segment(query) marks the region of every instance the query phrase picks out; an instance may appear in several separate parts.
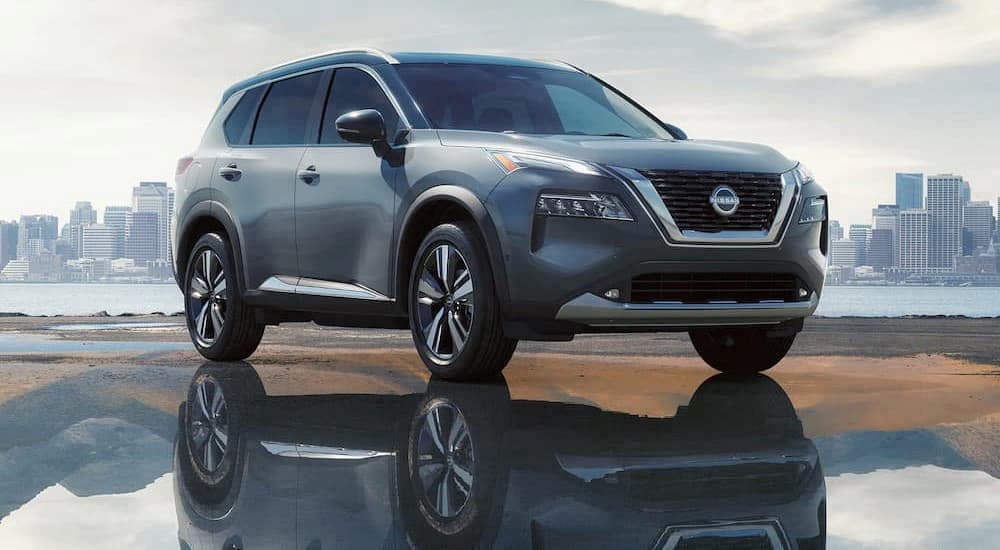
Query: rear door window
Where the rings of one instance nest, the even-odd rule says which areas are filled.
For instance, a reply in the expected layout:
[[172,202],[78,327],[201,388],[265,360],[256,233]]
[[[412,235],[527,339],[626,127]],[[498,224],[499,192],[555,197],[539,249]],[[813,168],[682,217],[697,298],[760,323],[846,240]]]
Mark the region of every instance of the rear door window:
[[259,112],[251,143],[255,145],[291,145],[307,143],[307,130],[309,126],[309,119],[316,97],[316,93],[322,79],[322,70],[272,83]]

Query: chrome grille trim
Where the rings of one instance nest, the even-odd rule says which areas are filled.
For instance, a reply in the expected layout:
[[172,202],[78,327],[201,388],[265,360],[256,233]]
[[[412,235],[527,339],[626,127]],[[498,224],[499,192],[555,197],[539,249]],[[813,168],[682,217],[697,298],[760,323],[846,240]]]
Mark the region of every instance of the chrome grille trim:
[[653,183],[637,170],[629,168],[613,167],[613,171],[632,185],[641,197],[644,204],[652,213],[666,231],[668,237],[672,244],[696,246],[705,245],[730,246],[758,246],[775,247],[780,246],[788,220],[789,214],[799,195],[800,184],[791,170],[780,174],[782,185],[782,197],[770,229],[766,231],[736,230],[713,232],[705,232],[680,229]]

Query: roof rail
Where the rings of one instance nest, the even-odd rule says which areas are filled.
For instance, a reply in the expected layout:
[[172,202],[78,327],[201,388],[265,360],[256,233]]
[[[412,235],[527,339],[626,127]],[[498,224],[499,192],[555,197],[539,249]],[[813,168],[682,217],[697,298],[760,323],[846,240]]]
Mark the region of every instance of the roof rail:
[[385,52],[377,49],[361,47],[362,48],[350,48],[334,50],[318,53],[278,64],[261,71],[257,74],[261,74],[298,63],[320,58],[331,55],[340,54],[357,53],[361,53],[373,55],[383,58],[386,62],[394,64],[399,62],[397,59]]

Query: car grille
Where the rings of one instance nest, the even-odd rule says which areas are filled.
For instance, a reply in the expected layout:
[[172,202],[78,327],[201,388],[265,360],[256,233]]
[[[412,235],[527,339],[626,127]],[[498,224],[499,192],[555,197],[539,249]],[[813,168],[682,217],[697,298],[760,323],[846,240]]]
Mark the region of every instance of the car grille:
[[662,470],[641,470],[628,472],[624,477],[629,497],[641,501],[652,502],[670,500],[675,501],[697,499],[722,499],[753,495],[760,497],[794,493],[808,471],[808,465],[799,462],[779,463],[760,462],[738,465],[681,468]]
[[765,301],[777,301],[790,302],[806,300],[807,296],[799,297],[799,289],[804,287],[798,278],[792,274],[772,273],[646,273],[632,278],[630,301],[635,303],[674,302],[700,304],[720,302],[755,303]]
[[[695,231],[713,233],[729,230],[748,231],[769,231],[773,223],[782,197],[782,177],[775,174],[693,171],[643,170],[638,171],[653,184],[678,227],[682,231]],[[717,214],[708,201],[712,193],[719,185],[727,185],[734,189],[740,201],[735,213],[727,217]]]

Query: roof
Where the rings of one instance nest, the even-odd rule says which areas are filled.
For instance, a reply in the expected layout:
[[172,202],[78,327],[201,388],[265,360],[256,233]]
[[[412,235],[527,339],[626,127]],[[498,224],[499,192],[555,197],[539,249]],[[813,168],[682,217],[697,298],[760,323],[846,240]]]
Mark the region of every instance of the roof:
[[277,65],[232,85],[223,94],[223,103],[235,93],[246,88],[281,77],[337,63],[356,63],[368,65],[393,64],[429,64],[438,63],[506,65],[533,68],[557,69],[575,71],[574,67],[564,63],[554,61],[532,60],[501,56],[455,53],[433,52],[398,52],[388,53],[369,48],[354,48],[316,54]]

